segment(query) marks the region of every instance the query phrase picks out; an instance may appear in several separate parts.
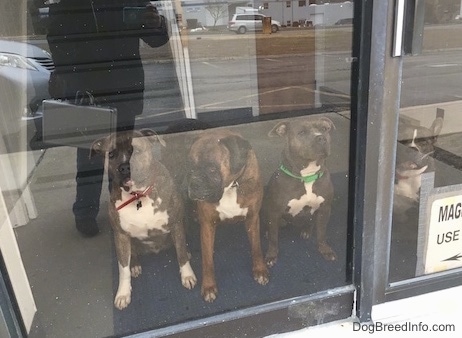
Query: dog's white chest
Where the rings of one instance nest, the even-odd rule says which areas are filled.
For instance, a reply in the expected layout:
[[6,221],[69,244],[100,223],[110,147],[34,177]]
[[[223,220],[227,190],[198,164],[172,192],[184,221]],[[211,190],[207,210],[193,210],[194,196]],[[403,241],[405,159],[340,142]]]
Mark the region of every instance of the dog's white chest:
[[409,198],[416,201],[418,200],[418,193],[420,189],[421,183],[421,179],[419,175],[418,177],[414,177],[410,179],[403,179],[399,180],[397,184],[395,186],[395,192],[399,195]]
[[218,205],[216,209],[219,214],[220,220],[222,221],[226,219],[230,219],[239,216],[246,216],[249,208],[242,208],[237,202],[237,187],[233,187],[233,183],[231,185],[225,188],[222,198],[220,200]]
[[[311,208],[310,212],[313,216],[314,213],[320,206],[325,200],[322,196],[319,196],[313,193],[313,186],[314,182],[310,182],[308,183],[304,183],[305,190],[305,194],[298,199],[293,199],[288,202],[289,212],[292,216],[295,216],[301,212],[307,206]],[[315,162],[311,162],[309,166],[304,169],[300,172],[302,176],[308,176],[314,174],[318,172],[320,168]]]
[[409,198],[416,201],[419,199],[419,193],[421,185],[421,174],[426,170],[428,166],[424,166],[423,168],[412,170],[403,171],[399,173],[402,178],[399,178],[397,184],[395,184],[395,193],[402,196]]
[[[119,214],[120,224],[123,230],[130,234],[130,236],[140,239],[144,239],[148,237],[148,232],[151,230],[158,230],[166,233],[170,232],[164,227],[168,224],[169,216],[167,211],[160,211],[159,206],[161,203],[161,199],[157,197],[156,201],[147,196],[148,197],[142,197],[138,200],[131,203],[118,210]],[[115,203],[116,208],[132,196],[126,192],[122,192],[122,200]],[[137,203],[141,201],[141,206]]]
[[399,195],[412,199],[416,201],[418,200],[418,193],[420,189],[421,185],[421,176],[419,175],[417,176],[405,179],[400,179],[396,185],[395,186],[395,192]]

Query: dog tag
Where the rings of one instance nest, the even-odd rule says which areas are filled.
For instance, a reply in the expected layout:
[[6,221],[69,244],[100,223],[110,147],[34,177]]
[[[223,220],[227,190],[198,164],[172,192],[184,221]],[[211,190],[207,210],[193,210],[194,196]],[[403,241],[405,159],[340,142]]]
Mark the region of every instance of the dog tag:
[[137,207],[137,210],[139,210],[142,206],[141,200],[138,200],[136,207]]

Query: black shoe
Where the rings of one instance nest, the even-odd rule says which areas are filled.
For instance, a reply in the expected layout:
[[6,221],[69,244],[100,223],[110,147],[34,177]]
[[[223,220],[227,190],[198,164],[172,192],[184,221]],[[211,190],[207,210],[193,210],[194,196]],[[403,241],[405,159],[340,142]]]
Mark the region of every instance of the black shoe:
[[99,232],[99,230],[98,225],[96,220],[91,218],[85,218],[83,219],[76,219],[76,227],[77,229],[83,236],[88,237],[92,237],[96,236]]

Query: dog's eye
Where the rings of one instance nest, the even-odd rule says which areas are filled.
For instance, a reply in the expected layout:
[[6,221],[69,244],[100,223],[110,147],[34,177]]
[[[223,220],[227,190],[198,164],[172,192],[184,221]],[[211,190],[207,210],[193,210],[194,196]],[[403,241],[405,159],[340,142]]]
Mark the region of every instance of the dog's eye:
[[115,157],[115,152],[113,151],[109,151],[108,154],[108,158],[111,159]]

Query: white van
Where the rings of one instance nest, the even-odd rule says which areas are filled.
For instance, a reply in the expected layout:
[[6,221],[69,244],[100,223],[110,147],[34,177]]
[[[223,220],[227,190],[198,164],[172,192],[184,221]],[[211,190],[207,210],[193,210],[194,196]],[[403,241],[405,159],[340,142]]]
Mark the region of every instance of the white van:
[[[234,14],[231,20],[228,25],[228,29],[235,32],[239,34],[243,34],[249,31],[263,31],[263,18],[266,16],[262,14]],[[271,32],[276,34],[281,27],[280,22],[271,19]]]

